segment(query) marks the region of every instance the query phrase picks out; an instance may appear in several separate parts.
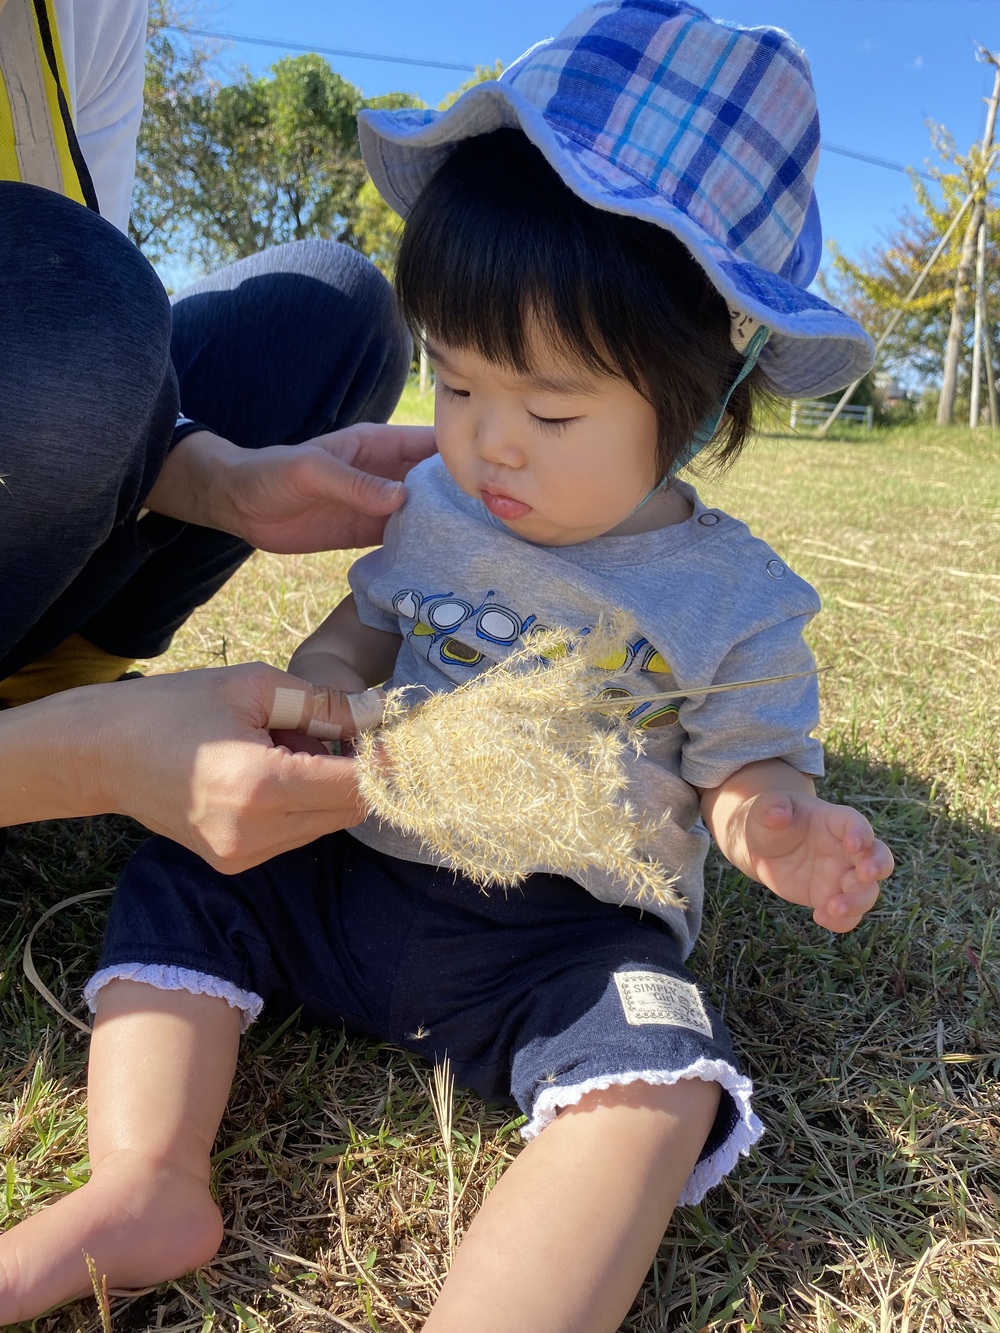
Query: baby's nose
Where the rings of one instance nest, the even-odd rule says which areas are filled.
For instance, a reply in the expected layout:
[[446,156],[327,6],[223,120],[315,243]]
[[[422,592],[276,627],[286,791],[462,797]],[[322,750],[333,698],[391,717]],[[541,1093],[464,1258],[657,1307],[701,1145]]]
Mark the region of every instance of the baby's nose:
[[476,444],[480,457],[485,461],[506,467],[522,467],[525,461],[525,450],[524,445],[510,425],[501,421],[482,422],[477,433]]

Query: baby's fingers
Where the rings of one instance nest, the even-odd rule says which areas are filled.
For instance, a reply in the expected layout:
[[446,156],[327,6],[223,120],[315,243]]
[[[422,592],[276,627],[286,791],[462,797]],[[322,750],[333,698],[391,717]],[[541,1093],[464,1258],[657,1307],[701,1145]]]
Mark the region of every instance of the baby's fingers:
[[876,903],[880,891],[877,882],[869,885],[859,885],[849,890],[834,895],[814,911],[813,917],[816,923],[823,928],[840,933],[845,933],[855,928]]
[[894,869],[894,859],[890,850],[881,840],[875,839],[871,846],[856,864],[854,868],[855,878],[864,883],[875,883],[889,877]]
[[850,807],[839,805],[829,806],[828,825],[831,833],[840,840],[844,852],[856,865],[863,858],[870,854],[876,844],[874,832],[870,823],[860,812]]
[[824,928],[844,933],[854,928],[875,904],[880,892],[879,882],[890,875],[894,867],[893,857],[887,846],[873,836],[871,845],[843,879],[840,892],[834,894],[814,912],[814,920]]

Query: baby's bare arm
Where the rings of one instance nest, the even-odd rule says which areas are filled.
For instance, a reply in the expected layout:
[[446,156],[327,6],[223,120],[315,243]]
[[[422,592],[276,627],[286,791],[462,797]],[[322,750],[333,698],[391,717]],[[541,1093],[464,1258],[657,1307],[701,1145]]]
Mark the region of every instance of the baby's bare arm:
[[318,685],[330,685],[343,690],[356,691],[382,684],[391,675],[401,642],[400,636],[366,626],[359,619],[353,596],[348,595],[310,636],[292,654],[288,668],[290,673]]
[[877,839],[866,817],[850,807],[828,803],[815,795],[812,780],[779,759],[745,765],[716,788],[701,792],[702,817],[723,853],[735,866],[786,900],[812,908],[817,925],[840,932],[854,928],[878,898],[879,882],[893,872],[893,858],[886,845]]
[[746,824],[750,804],[758,796],[775,791],[798,792],[814,796],[815,789],[812,779],[781,760],[768,760],[749,764],[736,771],[718,787],[701,790],[701,810],[704,821],[719,848],[729,861],[750,878],[764,882],[759,874],[751,848],[748,844]]

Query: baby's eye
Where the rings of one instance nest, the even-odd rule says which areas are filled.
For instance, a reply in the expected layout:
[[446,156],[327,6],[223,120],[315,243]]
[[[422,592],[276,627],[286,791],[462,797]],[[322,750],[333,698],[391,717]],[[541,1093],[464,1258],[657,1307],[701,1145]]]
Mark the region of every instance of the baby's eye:
[[576,417],[556,418],[546,418],[533,413],[529,414],[539,428],[545,431],[555,433],[560,433],[580,418]]
[[436,381],[437,387],[441,391],[449,398],[467,398],[470,396],[468,390],[454,388],[446,383],[438,377]]

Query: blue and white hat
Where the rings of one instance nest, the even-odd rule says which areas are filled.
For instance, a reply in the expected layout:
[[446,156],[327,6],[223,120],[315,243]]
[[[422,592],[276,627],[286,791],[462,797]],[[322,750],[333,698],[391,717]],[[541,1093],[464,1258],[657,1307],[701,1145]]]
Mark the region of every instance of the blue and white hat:
[[522,129],[572,191],[595,207],[643,219],[670,231],[685,245],[732,310],[734,346],[749,355],[761,348],[764,325],[771,333],[758,358],[774,388],[786,397],[815,396],[834,391],[865,374],[874,360],[871,340],[857,322],[807,290],[821,260],[822,237],[813,184],[820,142],[815,95],[805,55],[785,32],[770,27],[748,28],[712,19],[684,0],[601,0],[578,15],[560,35],[532,47],[496,80],[471,87],[447,110],[367,111],[359,119],[361,149],[373,181],[387,203],[403,217],[457,142],[504,126]]

